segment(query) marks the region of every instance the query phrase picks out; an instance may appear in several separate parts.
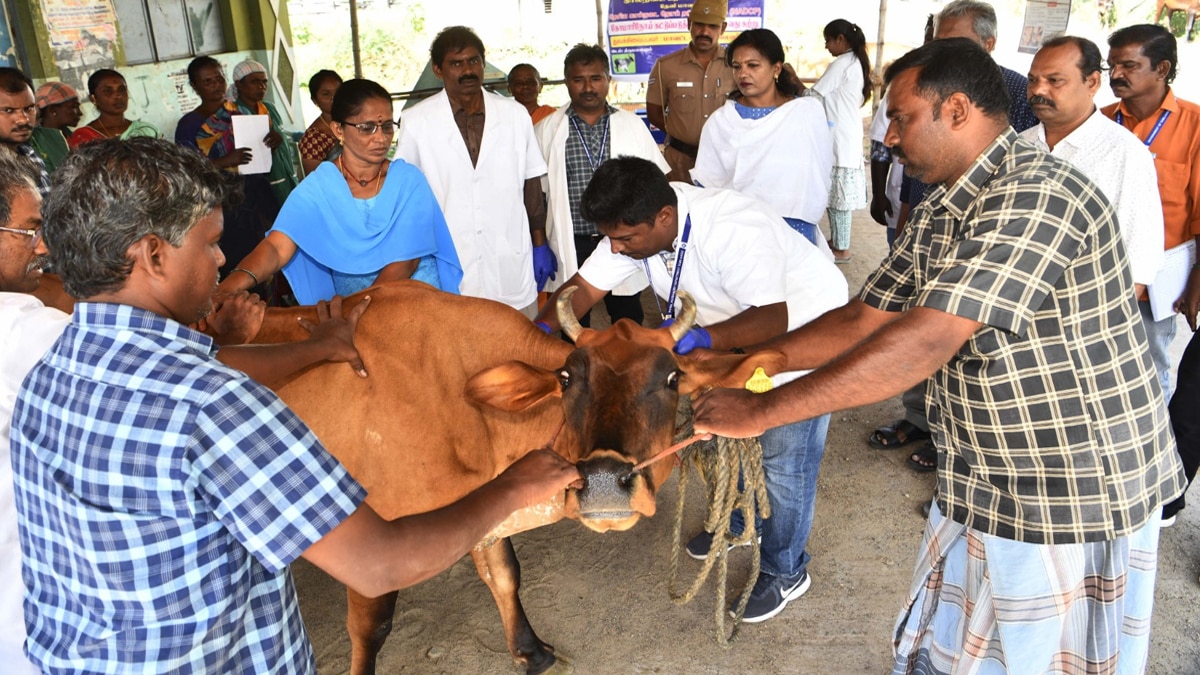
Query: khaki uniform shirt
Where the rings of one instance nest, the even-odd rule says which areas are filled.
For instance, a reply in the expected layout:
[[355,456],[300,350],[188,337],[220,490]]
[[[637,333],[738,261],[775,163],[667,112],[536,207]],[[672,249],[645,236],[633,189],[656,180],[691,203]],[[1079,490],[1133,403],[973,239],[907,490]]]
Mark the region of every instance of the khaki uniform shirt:
[[[647,85],[647,104],[663,106],[667,136],[688,145],[698,146],[702,128],[710,115],[723,106],[731,92],[736,89],[733,70],[726,64],[726,49],[720,46],[706,68],[702,67],[689,45],[658,60],[652,69]],[[686,173],[694,164],[694,157],[669,147],[663,152],[672,168],[671,179],[688,181]],[[684,176],[677,175],[680,170]]]

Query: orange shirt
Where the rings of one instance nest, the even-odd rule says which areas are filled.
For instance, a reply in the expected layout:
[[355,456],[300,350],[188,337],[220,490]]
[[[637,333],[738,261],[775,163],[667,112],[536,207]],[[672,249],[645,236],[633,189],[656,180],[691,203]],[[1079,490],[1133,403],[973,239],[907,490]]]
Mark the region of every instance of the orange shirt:
[[542,120],[555,112],[557,108],[547,105],[540,105],[538,108],[531,112],[531,118],[534,125],[538,124]]
[[1144,141],[1149,136],[1163,111],[1170,110],[1170,115],[1149,149],[1153,153],[1164,217],[1164,247],[1170,249],[1200,234],[1200,106],[1180,99],[1169,89],[1160,109],[1145,119],[1140,120],[1132,116],[1121,101],[1101,109],[1106,116],[1114,119],[1118,109],[1124,117],[1123,125]]

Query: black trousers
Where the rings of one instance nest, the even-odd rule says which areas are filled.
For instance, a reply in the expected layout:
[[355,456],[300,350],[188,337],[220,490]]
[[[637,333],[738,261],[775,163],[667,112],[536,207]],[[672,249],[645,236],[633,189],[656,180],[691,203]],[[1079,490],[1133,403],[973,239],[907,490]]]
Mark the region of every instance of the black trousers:
[[[1184,466],[1189,486],[1195,477],[1200,463],[1200,341],[1198,332],[1193,334],[1178,365],[1177,372],[1177,384],[1169,404],[1170,419],[1177,443],[1178,451]],[[1168,518],[1184,508],[1185,500],[1183,495],[1163,507],[1163,517]]]
[[[617,296],[609,293],[604,296],[604,303],[613,324],[621,318],[628,318],[641,326],[644,318],[644,314],[639,295],[627,296]],[[602,238],[600,235],[576,235],[574,240],[576,252],[577,265],[581,265],[593,252]],[[580,322],[583,327],[590,327],[590,313],[581,318]]]

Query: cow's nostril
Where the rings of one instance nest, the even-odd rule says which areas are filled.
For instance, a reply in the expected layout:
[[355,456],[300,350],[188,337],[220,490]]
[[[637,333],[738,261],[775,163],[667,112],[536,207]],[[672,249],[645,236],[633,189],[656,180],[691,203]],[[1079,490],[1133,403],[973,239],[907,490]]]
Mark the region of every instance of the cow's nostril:
[[620,486],[625,489],[630,489],[633,483],[635,474],[631,472],[623,475],[619,477],[618,481]]

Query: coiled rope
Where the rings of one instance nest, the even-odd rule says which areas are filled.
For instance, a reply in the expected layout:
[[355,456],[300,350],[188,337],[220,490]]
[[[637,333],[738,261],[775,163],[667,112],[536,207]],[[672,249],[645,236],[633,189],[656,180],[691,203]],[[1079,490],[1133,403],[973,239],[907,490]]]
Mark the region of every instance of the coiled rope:
[[[752,590],[759,574],[761,560],[755,514],[760,512],[762,519],[771,516],[762,467],[762,451],[758,439],[733,439],[717,437],[694,443],[680,452],[681,465],[670,564],[668,591],[673,601],[680,605],[690,602],[705,583],[715,566],[717,570],[717,593],[715,613],[717,642],[725,646],[735,639]],[[680,593],[677,588],[684,507],[690,467],[694,467],[706,485],[707,503],[704,530],[713,534],[712,545],[697,577],[685,592]],[[727,611],[726,597],[729,555],[724,555],[730,546],[750,546],[753,560],[748,578],[734,609],[733,628],[727,632],[725,626]],[[693,436],[691,400],[685,399],[680,402],[677,414],[676,441]],[[729,529],[731,516],[736,511],[741,511],[746,526],[739,536],[732,536]]]

